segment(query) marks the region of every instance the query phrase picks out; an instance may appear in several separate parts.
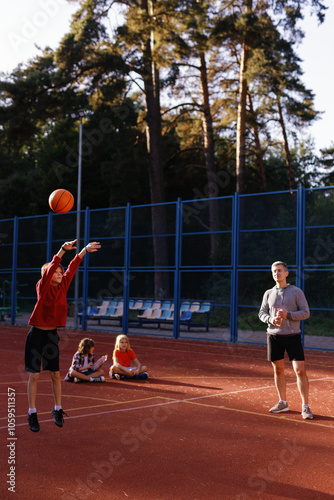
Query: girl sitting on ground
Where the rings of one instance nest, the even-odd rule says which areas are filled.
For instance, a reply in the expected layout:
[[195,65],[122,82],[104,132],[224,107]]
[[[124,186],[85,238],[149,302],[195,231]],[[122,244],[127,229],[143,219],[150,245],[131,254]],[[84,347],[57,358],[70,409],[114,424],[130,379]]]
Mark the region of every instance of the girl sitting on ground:
[[71,366],[64,380],[70,382],[78,382],[82,381],[91,382],[105,382],[104,373],[102,366],[105,361],[101,360],[101,364],[94,371],[94,355],[95,343],[92,339],[84,338],[79,343],[77,352],[74,354]]
[[[125,334],[117,335],[113,356],[113,364],[110,368],[109,374],[110,378],[118,379],[119,380],[128,378],[141,379],[148,379],[147,367],[141,364],[131,348],[129,338]],[[135,366],[131,365],[131,361]]]

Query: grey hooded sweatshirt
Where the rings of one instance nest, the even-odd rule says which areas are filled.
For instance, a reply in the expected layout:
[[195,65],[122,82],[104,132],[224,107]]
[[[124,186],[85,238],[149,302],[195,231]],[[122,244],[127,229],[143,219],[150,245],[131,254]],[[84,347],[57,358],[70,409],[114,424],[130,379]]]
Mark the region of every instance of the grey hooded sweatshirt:
[[[277,335],[291,335],[300,333],[300,321],[303,320],[308,319],[310,315],[308,303],[302,290],[294,285],[289,284],[283,288],[278,288],[275,286],[271,289],[267,290],[264,294],[260,310],[259,311],[259,317],[261,321],[268,324],[267,333]],[[275,316],[275,310],[279,308],[286,310],[289,314],[290,319],[284,319],[280,327],[277,327],[272,324],[272,321]]]

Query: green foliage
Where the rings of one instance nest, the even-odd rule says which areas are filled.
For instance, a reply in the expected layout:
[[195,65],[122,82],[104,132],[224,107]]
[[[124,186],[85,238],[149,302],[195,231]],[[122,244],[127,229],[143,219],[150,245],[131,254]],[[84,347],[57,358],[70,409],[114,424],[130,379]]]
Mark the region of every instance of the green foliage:
[[[136,204],[148,203],[152,200],[151,151],[147,149],[147,129],[149,118],[144,91],[151,91],[147,78],[153,78],[152,63],[157,70],[158,81],[154,91],[156,103],[162,102],[162,112],[156,107],[161,119],[161,136],[158,142],[163,171],[162,188],[165,200],[206,198],[208,194],[202,97],[199,82],[199,52],[205,53],[210,103],[213,124],[216,197],[235,193],[236,112],[241,42],[245,36],[250,46],[250,57],[247,74],[254,109],[247,108],[245,193],[260,191],[259,156],[263,161],[267,191],[290,189],[285,153],[282,146],[277,125],[277,95],[281,99],[291,152],[293,176],[296,186],[310,187],[320,182],[333,184],[333,148],[329,148],[317,159],[312,143],[300,141],[299,131],[315,119],[317,114],[313,106],[313,93],[301,84],[300,62],[294,51],[293,33],[297,35],[298,21],[307,5],[307,1],[281,0],[273,2],[274,11],[270,9],[267,2],[258,2],[251,12],[245,12],[248,2],[241,2],[241,9],[229,10],[227,1],[219,7],[207,1],[179,0],[154,2],[154,12],[132,0],[125,4],[120,1],[123,17],[113,33],[108,31],[108,14],[115,4],[109,0],[81,0],[70,30],[55,51],[47,48],[25,66],[20,65],[12,74],[0,77],[0,163],[2,174],[0,182],[0,208],[2,217],[38,214],[48,211],[47,201],[49,193],[57,187],[66,187],[76,195],[78,155],[79,112],[84,109],[82,173],[82,205],[94,208],[125,205],[129,201]],[[312,7],[322,22],[325,8],[319,0],[313,0]],[[287,26],[284,36],[275,28],[278,19]],[[256,131],[260,139],[260,151],[255,140]],[[147,49],[149,40],[152,48],[149,59]]]

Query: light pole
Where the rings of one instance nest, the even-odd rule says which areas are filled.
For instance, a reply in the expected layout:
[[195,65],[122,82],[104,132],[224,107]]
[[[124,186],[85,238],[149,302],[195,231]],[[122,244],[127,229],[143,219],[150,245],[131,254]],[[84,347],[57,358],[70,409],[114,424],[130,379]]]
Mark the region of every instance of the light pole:
[[[80,238],[80,230],[81,192],[82,166],[82,132],[84,112],[80,111],[79,114],[80,118],[79,129],[79,136],[78,159],[78,169],[77,192],[77,207],[76,226],[77,254],[79,250]],[[74,313],[74,328],[78,328],[79,296],[79,273],[75,273],[75,290]]]

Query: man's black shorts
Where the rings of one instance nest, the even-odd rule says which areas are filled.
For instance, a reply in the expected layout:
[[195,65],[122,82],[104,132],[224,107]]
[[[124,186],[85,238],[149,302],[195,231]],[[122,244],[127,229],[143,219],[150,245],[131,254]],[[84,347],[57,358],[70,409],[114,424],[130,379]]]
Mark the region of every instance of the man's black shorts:
[[35,373],[39,373],[42,365],[43,370],[55,371],[59,371],[59,350],[58,345],[59,341],[59,337],[56,329],[52,330],[42,330],[33,326],[30,330],[27,336],[25,348],[25,371]]
[[303,347],[301,339],[301,334],[291,335],[279,335],[267,334],[267,345],[268,361],[276,361],[284,359],[284,355],[285,351],[287,352],[290,360],[301,361],[305,360]]

